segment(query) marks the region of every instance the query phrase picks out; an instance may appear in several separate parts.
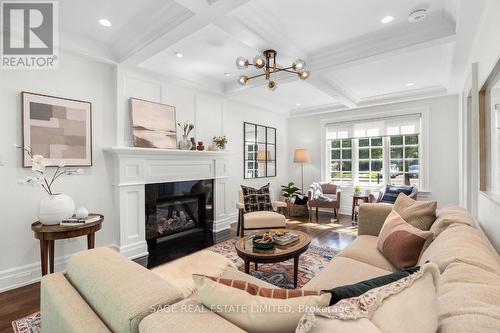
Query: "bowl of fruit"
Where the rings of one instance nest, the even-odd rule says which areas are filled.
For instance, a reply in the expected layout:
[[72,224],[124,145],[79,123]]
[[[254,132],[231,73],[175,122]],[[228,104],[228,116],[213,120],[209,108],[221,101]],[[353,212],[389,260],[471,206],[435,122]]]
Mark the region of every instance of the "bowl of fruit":
[[267,233],[258,234],[253,237],[253,244],[254,248],[263,250],[272,249],[274,246],[274,238],[271,234],[266,232]]

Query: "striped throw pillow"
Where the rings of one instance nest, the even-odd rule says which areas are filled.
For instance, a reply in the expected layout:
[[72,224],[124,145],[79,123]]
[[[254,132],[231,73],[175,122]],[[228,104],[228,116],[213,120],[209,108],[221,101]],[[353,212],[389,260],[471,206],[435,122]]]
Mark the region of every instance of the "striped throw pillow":
[[193,275],[203,276],[215,282],[231,287],[239,289],[245,291],[254,296],[258,296],[277,299],[286,299],[305,296],[318,296],[322,294],[322,291],[317,291],[297,289],[268,288],[262,287],[252,283],[246,281],[230,279],[220,278],[195,274]]

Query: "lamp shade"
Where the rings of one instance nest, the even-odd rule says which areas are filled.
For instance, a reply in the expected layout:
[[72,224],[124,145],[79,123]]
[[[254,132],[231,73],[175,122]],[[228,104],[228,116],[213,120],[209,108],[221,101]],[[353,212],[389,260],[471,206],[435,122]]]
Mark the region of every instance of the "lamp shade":
[[310,153],[308,149],[302,149],[298,148],[300,149],[295,149],[294,158],[294,163],[310,163],[311,161],[310,157]]

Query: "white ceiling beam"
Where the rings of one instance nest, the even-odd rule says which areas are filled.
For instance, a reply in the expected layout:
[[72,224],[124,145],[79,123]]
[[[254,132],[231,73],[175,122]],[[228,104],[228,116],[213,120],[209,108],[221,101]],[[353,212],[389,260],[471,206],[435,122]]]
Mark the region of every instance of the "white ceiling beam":
[[323,71],[329,71],[362,63],[370,62],[389,56],[406,53],[435,45],[439,45],[455,41],[456,36],[455,23],[441,13],[437,13],[430,16],[423,22],[413,24],[403,23],[384,32],[375,32],[364,36],[355,40],[326,48],[310,56],[309,64],[311,69],[316,72]]
[[[156,32],[151,33],[149,37],[144,37],[135,43],[135,47],[128,52],[118,55],[119,62],[129,65],[138,65],[156,54],[171,46],[206,26],[219,19],[224,17],[228,13],[248,2],[250,0],[219,0],[211,5],[204,1],[181,0],[176,1],[182,5],[183,13],[179,8],[174,6],[178,13],[173,15],[169,13],[168,17],[160,20],[162,22],[168,22],[168,24],[159,28]],[[169,22],[169,16],[173,22]],[[120,44],[117,41],[116,45]]]
[[357,98],[353,96],[348,92],[344,88],[344,90],[340,87],[335,85],[330,82],[328,82],[324,79],[317,73],[313,73],[307,80],[307,82],[319,90],[328,95],[336,99],[339,103],[343,104],[348,107],[352,108],[357,106],[356,100]]

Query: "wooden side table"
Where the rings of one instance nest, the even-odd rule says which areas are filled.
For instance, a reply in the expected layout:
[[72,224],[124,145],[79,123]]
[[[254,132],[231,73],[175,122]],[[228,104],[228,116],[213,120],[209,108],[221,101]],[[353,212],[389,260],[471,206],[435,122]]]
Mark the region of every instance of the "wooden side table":
[[362,201],[367,203],[369,199],[368,195],[353,195],[352,198],[353,198],[352,207],[352,213],[351,220],[353,221],[353,225],[355,220],[356,222],[358,217],[358,212],[356,208],[359,207],[359,200],[363,200]]
[[34,233],[35,238],[40,240],[40,252],[42,276],[54,272],[54,244],[55,240],[66,239],[87,235],[87,248],[90,249],[94,248],[95,244],[95,232],[101,229],[102,223],[104,220],[104,216],[100,214],[90,214],[93,215],[97,215],[101,218],[97,221],[77,226],[49,225],[44,225],[39,222],[36,222],[31,225],[31,228]]

